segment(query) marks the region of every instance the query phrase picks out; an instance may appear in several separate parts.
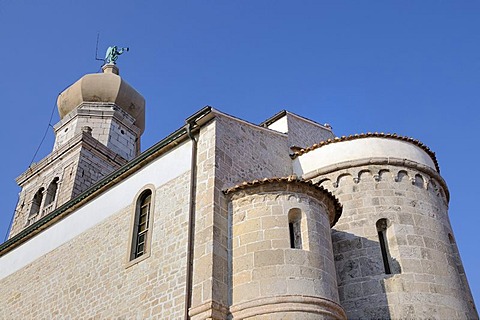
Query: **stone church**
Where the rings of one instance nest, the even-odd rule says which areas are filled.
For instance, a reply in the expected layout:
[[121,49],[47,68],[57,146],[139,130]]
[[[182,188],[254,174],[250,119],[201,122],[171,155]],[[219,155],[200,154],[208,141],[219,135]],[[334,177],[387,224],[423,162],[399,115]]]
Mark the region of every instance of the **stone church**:
[[119,76],[119,67],[111,63],[104,65],[102,73],[85,75],[61,94],[57,103],[61,121],[54,126],[56,139],[51,153],[17,178],[21,193],[8,240],[0,245],[0,319],[406,319],[478,319],[448,216],[449,191],[441,175],[435,154],[425,145],[414,139],[393,134],[373,133],[336,137],[330,127],[284,110],[257,125],[207,106],[189,117],[179,128],[144,152],[140,153],[140,140],[145,127],[145,98]]

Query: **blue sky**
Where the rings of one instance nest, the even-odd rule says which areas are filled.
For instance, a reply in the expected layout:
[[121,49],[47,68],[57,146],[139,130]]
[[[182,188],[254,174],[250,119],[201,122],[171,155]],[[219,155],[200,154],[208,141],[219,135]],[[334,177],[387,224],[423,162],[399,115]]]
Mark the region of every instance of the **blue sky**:
[[[122,77],[143,94],[147,101],[146,130],[142,138],[143,150],[183,125],[185,118],[206,105],[258,124],[283,108],[321,123],[330,123],[338,136],[371,131],[392,132],[421,140],[437,154],[441,170],[451,192],[450,217],[468,278],[478,306],[480,297],[480,256],[476,238],[480,223],[478,182],[480,182],[478,129],[480,118],[478,103],[480,96],[480,1],[144,1],[16,1],[0,0],[0,95],[3,113],[0,139],[4,149],[0,171],[0,243],[4,239],[15,207],[19,190],[14,179],[28,167],[47,127],[58,93],[86,73],[97,72],[102,63],[95,60],[96,37],[100,32],[99,55],[103,57],[108,45],[128,46],[131,50],[119,58],[118,63]],[[51,127],[35,161],[47,155],[53,147],[54,136]],[[59,121],[56,109],[51,125]]]

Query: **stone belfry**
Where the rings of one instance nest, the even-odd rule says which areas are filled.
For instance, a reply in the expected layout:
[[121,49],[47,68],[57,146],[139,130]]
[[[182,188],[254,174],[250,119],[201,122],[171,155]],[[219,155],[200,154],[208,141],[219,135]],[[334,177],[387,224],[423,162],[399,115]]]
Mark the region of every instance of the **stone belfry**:
[[55,142],[52,152],[37,163],[33,164],[15,180],[21,188],[20,196],[9,237],[13,236],[46,216],[61,205],[78,196],[96,182],[138,155],[140,151],[140,139],[145,127],[145,98],[119,76],[119,70],[115,63],[116,57],[102,67],[103,72],[85,75],[59,95],[57,102],[58,110],[61,120],[54,126]]

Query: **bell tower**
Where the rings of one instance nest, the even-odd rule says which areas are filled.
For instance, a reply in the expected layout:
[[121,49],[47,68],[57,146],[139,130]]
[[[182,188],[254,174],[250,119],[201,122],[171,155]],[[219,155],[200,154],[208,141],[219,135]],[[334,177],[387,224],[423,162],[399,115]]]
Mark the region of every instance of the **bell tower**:
[[86,74],[58,96],[57,102],[58,110],[61,120],[54,126],[55,140],[53,150],[47,157],[32,165],[15,180],[21,188],[20,196],[9,237],[14,235],[43,218],[58,207],[79,195],[102,178],[137,156],[140,152],[140,139],[145,127],[145,98],[119,76],[119,70],[114,60],[102,66],[103,73]]

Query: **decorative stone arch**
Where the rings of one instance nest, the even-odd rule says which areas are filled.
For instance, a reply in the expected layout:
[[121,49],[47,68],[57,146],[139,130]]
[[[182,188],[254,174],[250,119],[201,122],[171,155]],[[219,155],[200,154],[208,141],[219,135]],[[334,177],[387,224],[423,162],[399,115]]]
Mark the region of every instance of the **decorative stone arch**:
[[342,180],[347,179],[349,176],[352,180],[353,178],[353,177],[351,173],[347,172],[339,175],[338,176],[336,179],[336,181],[333,185],[335,188],[339,186]]
[[412,184],[418,187],[426,189],[426,179],[421,174],[417,173],[412,179]]
[[438,197],[441,197],[444,203],[448,205],[448,199],[446,194],[442,186],[436,179],[432,178],[430,178],[430,179],[426,185],[426,189],[434,194]]
[[386,181],[390,179],[393,180],[393,176],[392,172],[388,169],[380,169],[378,172],[379,181]]
[[407,170],[399,170],[395,176],[395,181],[398,182],[408,181],[410,178],[410,176]]
[[327,189],[332,189],[333,187],[333,183],[331,179],[327,178],[323,178],[317,182],[318,185],[323,187]]
[[431,178],[428,181],[427,186],[427,190],[433,193],[436,193],[438,189],[437,185],[437,181],[436,183],[435,179]]
[[366,179],[371,179],[373,176],[372,171],[368,169],[363,169],[358,172],[358,178],[359,182],[365,182],[368,180]]
[[448,202],[447,197],[443,188],[441,187],[439,187],[439,191],[440,195],[442,198],[442,199],[447,206],[448,204]]

